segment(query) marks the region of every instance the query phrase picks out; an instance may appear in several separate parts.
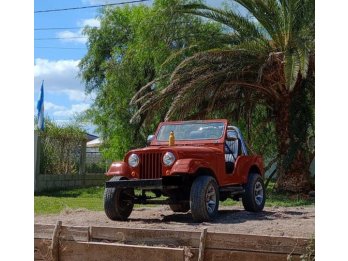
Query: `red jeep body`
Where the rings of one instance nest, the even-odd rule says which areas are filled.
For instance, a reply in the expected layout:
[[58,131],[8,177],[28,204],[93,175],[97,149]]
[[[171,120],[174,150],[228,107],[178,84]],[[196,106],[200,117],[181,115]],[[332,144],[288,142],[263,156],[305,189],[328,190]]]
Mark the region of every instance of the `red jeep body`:
[[[105,184],[113,201],[117,200],[114,195],[116,190],[129,191],[123,195],[127,202],[147,204],[166,203],[170,205],[175,212],[182,212],[177,210],[187,210],[188,203],[192,205],[192,187],[198,177],[204,176],[208,183],[215,182],[219,190],[215,192],[215,201],[224,200],[229,197],[237,200],[244,195],[251,174],[257,174],[261,185],[264,172],[262,156],[248,156],[245,145],[238,128],[228,126],[227,120],[223,119],[216,120],[164,122],[160,123],[153,138],[147,147],[129,151],[125,156],[124,161],[112,163],[106,175],[114,178]],[[226,165],[226,143],[228,129],[237,130],[238,140],[241,144],[241,148],[234,160],[232,173],[228,173]],[[168,200],[157,201],[152,197],[148,197],[145,192],[153,191],[158,196],[162,195],[167,196]],[[169,147],[169,130],[173,131],[175,140],[173,145]],[[163,157],[169,151],[169,160],[173,160],[172,165],[165,165]],[[135,188],[143,190],[142,195],[137,197],[134,193]],[[121,219],[112,215],[107,213],[110,219]],[[194,129],[189,134],[185,134],[185,130],[189,129]],[[201,217],[196,220],[206,220],[211,218]],[[131,164],[136,165],[132,167],[128,162],[132,156]],[[262,199],[264,204],[264,193],[262,189]],[[201,185],[196,185],[198,193]],[[250,192],[251,198],[256,193]],[[185,206],[184,208],[174,206]]]

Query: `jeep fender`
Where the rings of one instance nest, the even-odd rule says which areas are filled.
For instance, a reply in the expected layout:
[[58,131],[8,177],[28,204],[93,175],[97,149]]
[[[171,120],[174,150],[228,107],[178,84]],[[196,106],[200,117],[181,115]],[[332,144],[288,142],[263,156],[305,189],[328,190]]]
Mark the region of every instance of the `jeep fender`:
[[211,165],[207,163],[207,161],[200,159],[194,159],[190,158],[192,159],[180,159],[176,161],[171,169],[170,174],[172,175],[178,173],[185,173],[194,174],[199,170],[197,169],[203,168],[210,169],[214,174],[214,170],[211,169]]
[[104,174],[107,176],[121,176],[130,177],[131,171],[127,163],[123,162],[113,162],[110,166],[108,171]]
[[235,168],[233,173],[233,178],[237,180],[237,182],[241,182],[244,184],[246,184],[248,180],[248,177],[250,173],[255,172],[259,173],[263,178],[264,176],[264,170],[262,158],[259,156],[239,156],[235,164]]

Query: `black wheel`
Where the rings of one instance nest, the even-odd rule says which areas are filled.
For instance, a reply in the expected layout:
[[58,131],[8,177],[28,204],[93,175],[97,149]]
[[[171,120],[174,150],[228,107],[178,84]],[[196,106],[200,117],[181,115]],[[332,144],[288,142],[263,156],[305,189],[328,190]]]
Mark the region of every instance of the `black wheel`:
[[184,213],[188,212],[190,208],[190,204],[188,203],[183,203],[179,204],[169,204],[170,207],[173,212],[180,212]]
[[263,210],[265,203],[265,199],[266,199],[264,183],[262,177],[257,173],[251,173],[248,178],[248,182],[245,187],[245,192],[242,197],[243,207],[244,205],[245,210],[252,212],[258,212]]
[[217,215],[219,204],[219,191],[218,186],[216,181],[213,177],[207,176],[198,176],[194,181],[191,188],[190,197],[190,206],[193,220],[197,222],[210,221]]
[[[104,195],[104,209],[106,214],[109,219],[114,220],[119,220],[123,221],[127,219],[130,215],[133,209],[134,204],[133,201],[134,193],[134,189],[130,188],[126,189],[105,188]],[[113,177],[110,181],[117,181],[122,179],[122,177]]]

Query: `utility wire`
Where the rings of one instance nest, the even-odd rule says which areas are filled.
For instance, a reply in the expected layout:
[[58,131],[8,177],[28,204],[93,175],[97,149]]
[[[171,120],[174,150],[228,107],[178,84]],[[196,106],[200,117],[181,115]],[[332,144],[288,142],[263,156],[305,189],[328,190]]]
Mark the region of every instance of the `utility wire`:
[[134,1],[129,1],[123,2],[106,4],[94,5],[86,6],[74,7],[66,8],[54,9],[42,10],[34,11],[34,13],[43,13],[54,12],[65,11],[74,10],[85,9],[102,7],[109,6],[123,5],[126,4],[137,3],[150,1],[152,0],[132,0]]
[[[35,31],[55,30],[67,30],[84,29],[85,27],[86,26],[81,26],[79,27],[48,27],[34,28]],[[187,22],[181,21],[177,21],[179,22],[174,22],[166,24],[160,23],[155,23],[151,25],[154,25],[158,26],[171,25],[190,25],[192,24]],[[99,28],[101,27],[95,26],[87,26],[90,28]]]
[[85,39],[89,37],[76,36],[78,37],[59,37],[43,38],[36,38],[33,40],[57,40],[72,39]]
[[[219,32],[207,34],[210,32],[195,32],[197,33],[192,33],[185,35],[177,35],[182,38],[189,37],[201,36],[202,34],[203,36],[206,35],[207,37],[216,36],[228,36],[228,34]],[[68,39],[66,40],[73,39],[84,39],[89,38],[86,36],[74,36],[70,37],[57,37],[39,38],[34,38],[34,40],[63,40]]]
[[36,47],[33,48],[37,49],[66,49],[81,50],[85,50],[86,48],[70,47],[53,47],[53,46],[51,47],[47,46],[49,47],[43,46],[40,46]]
[[[79,29],[83,29],[87,26],[78,26],[80,27],[44,27],[34,28],[35,31],[55,30],[68,30]],[[172,25],[195,25],[196,22],[180,21],[172,21],[174,22],[164,23],[152,23],[151,25],[157,26]],[[101,27],[95,26],[88,26],[90,28],[99,28]]]
[[[53,30],[66,30],[81,29],[86,28],[84,27],[53,27],[51,28],[48,27],[44,28],[34,28],[35,31]],[[92,28],[97,28],[93,26]]]

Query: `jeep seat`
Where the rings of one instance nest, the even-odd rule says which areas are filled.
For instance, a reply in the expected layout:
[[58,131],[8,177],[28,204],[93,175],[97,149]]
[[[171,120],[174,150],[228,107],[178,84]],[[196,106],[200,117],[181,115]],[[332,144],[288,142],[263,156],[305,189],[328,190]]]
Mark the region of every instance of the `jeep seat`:
[[228,173],[232,173],[233,171],[235,162],[238,156],[241,155],[241,142],[235,130],[228,130],[229,136],[229,138],[226,138],[225,147],[225,152],[226,172]]

